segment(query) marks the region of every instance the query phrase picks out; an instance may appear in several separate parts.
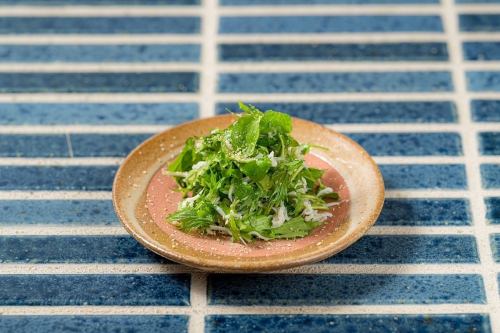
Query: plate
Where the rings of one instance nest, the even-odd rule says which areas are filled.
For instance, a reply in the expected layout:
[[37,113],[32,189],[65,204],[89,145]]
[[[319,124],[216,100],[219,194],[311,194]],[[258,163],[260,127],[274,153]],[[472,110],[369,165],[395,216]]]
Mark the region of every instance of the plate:
[[306,156],[306,163],[325,169],[324,182],[339,192],[341,199],[338,205],[332,207],[333,217],[314,230],[309,236],[294,240],[257,241],[247,245],[231,242],[229,238],[222,235],[201,235],[184,233],[166,221],[166,216],[175,209],[181,198],[179,193],[175,191],[175,184],[172,178],[163,174],[160,170],[178,155],[188,137],[206,135],[216,128],[227,128],[235,119],[234,115],[224,115],[190,122],[174,127],[152,137],[141,144],[129,154],[118,170],[113,185],[113,202],[116,213],[126,230],[142,244],[154,252],[170,260],[204,270],[222,272],[254,272],[284,269],[319,261],[336,254],[355,242],[374,224],[380,213],[384,200],[384,185],[381,173],[374,161],[364,149],[346,136],[313,122],[293,118],[293,135],[299,142],[328,147],[329,149],[312,149],[310,155]]

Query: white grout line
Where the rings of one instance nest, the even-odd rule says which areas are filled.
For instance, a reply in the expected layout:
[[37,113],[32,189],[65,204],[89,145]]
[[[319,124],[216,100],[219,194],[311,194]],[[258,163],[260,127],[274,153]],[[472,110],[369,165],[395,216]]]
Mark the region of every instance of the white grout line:
[[141,102],[145,103],[166,102],[181,102],[186,103],[199,102],[199,93],[11,93],[0,93],[0,103],[42,103],[46,102],[57,103],[90,103],[94,102],[105,103],[137,103]]
[[0,200],[111,200],[111,192],[103,191],[95,191],[97,192],[89,191],[0,191]]
[[[482,304],[410,304],[376,305],[360,304],[362,305],[304,306],[221,306],[211,305],[206,308],[206,315],[224,315],[253,314],[257,315],[282,314],[298,315],[319,314],[335,315],[375,314],[392,314],[396,315],[413,314],[417,315],[424,314],[458,314],[483,313],[487,310],[487,306]],[[0,306],[0,314],[5,315],[119,315],[189,315],[193,313],[192,307],[174,306]]]
[[443,5],[443,18],[449,40],[448,44],[450,56],[450,60],[453,66],[453,74],[455,90],[456,95],[455,100],[457,104],[460,124],[462,128],[461,132],[464,152],[466,161],[466,171],[469,189],[471,193],[470,202],[474,226],[474,232],[477,244],[481,265],[481,274],[483,278],[486,297],[493,332],[500,331],[500,317],[495,314],[500,313],[500,305],[499,292],[497,288],[497,274],[493,272],[492,268],[496,265],[493,260],[490,245],[489,237],[484,219],[485,215],[484,203],[481,194],[481,181],[478,161],[478,146],[476,136],[470,131],[471,119],[471,115],[469,109],[469,99],[467,95],[467,90],[465,72],[463,64],[462,46],[459,29],[458,14],[453,0],[444,0]]
[[35,73],[91,73],[102,72],[106,73],[155,72],[193,72],[201,70],[201,65],[197,63],[174,62],[152,63],[113,63],[109,62],[91,63],[77,63],[65,62],[63,63],[0,63],[0,73],[18,72]]
[[210,117],[215,115],[215,98],[218,72],[217,67],[217,44],[216,40],[218,25],[218,5],[214,1],[216,0],[204,0],[203,32],[202,57],[202,66],[200,87],[201,101],[199,106],[200,108],[200,116],[203,118]]
[[95,157],[83,158],[79,157],[75,158],[72,157],[68,158],[0,158],[0,166],[6,166],[4,165],[15,166],[89,166],[112,165],[119,165],[123,160],[123,158],[103,157]]
[[421,62],[402,61],[392,62],[373,62],[337,61],[334,60],[330,61],[313,61],[257,62],[253,63],[249,62],[222,62],[218,64],[219,71],[226,73],[257,73],[261,72],[272,73],[279,73],[294,72],[292,73],[321,72],[331,73],[340,72],[398,72],[421,71],[450,71],[452,68],[450,64],[446,62],[433,61]]
[[[198,303],[196,307],[201,312],[205,310],[207,289],[206,285],[207,273],[179,264],[161,264],[157,263],[141,264],[130,263],[118,264],[103,264],[99,263],[77,264],[32,264],[22,263],[18,264],[4,263],[0,272],[0,281],[1,275],[20,274],[76,274],[80,275],[87,274],[170,274],[193,273],[191,301]],[[319,264],[307,265],[285,270],[270,272],[264,274],[380,274],[403,275],[426,274],[480,274],[482,269],[480,264],[459,264],[455,263],[423,264],[383,264],[376,263],[372,264]],[[500,265],[495,265],[495,269],[500,269]]]
[[192,311],[189,321],[189,333],[204,333],[204,327],[205,315],[207,311],[207,273],[195,271],[191,273],[191,278],[190,299]]
[[[377,164],[453,164],[464,163],[464,158],[461,156],[372,156]],[[500,161],[500,156],[498,160]],[[1,164],[1,158],[0,161]]]
[[31,44],[35,45],[40,44],[68,44],[72,45],[83,44],[155,44],[181,43],[183,44],[202,43],[201,35],[197,34],[182,34],[178,35],[172,34],[137,34],[97,35],[75,34],[43,34],[39,35],[0,35],[0,44]]
[[368,230],[367,235],[413,235],[417,236],[424,235],[469,235],[473,234],[473,228],[469,226],[424,226],[420,227],[410,226],[374,226]]
[[482,192],[484,196],[493,197],[500,197],[500,189],[483,189]]
[[201,8],[197,6],[80,6],[58,6],[56,10],[51,6],[0,6],[0,17],[118,17],[151,16],[176,17],[179,16],[197,16],[202,13]]
[[430,190],[426,189],[424,190],[387,190],[385,194],[385,198],[420,198],[425,199],[429,198],[430,199],[434,198],[438,199],[441,198],[469,198],[469,192],[465,190]]
[[[105,226],[95,226],[83,224],[81,225],[49,224],[38,223],[34,225],[29,225],[1,224],[3,226],[0,229],[0,236],[89,236],[104,235],[108,236],[119,235],[128,235],[125,229],[119,225]],[[473,234],[473,227],[465,226],[378,226],[376,225],[369,230],[367,234],[372,235],[452,235]],[[490,229],[493,231],[500,231],[500,227],[495,226]]]
[[150,133],[152,134],[166,130],[172,127],[172,125],[0,125],[0,134],[43,134],[90,133],[128,134],[139,133]]

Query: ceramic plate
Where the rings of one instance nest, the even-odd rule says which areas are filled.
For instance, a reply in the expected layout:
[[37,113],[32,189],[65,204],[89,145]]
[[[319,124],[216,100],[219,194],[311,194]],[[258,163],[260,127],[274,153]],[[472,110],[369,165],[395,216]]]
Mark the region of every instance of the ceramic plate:
[[113,186],[113,202],[117,215],[129,233],[145,246],[160,255],[174,261],[205,270],[232,272],[251,272],[283,269],[318,261],[338,253],[359,239],[375,222],[381,210],[384,199],[384,186],[380,171],[368,153],[355,142],[343,135],[315,123],[294,118],[292,135],[300,142],[328,147],[329,151],[313,149],[306,159],[306,163],[326,170],[322,181],[340,193],[341,201],[332,208],[333,217],[316,229],[307,237],[295,240],[256,241],[248,245],[233,242],[223,236],[207,236],[184,233],[166,221],[166,216],[175,210],[181,198],[171,177],[162,174],[161,169],[178,154],[188,137],[205,135],[215,128],[224,128],[234,121],[234,115],[225,115],[186,123],[163,132],[149,139],[137,147],[126,159],[117,172]]

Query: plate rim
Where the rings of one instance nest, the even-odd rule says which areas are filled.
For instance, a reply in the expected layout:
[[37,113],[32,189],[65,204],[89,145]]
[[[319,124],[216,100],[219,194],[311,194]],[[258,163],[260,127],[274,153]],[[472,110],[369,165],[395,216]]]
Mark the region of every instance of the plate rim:
[[199,118],[170,127],[146,139],[134,148],[121,163],[114,177],[112,188],[112,201],[114,210],[120,222],[130,235],[136,239],[139,243],[160,256],[179,263],[206,271],[244,273],[270,271],[291,268],[323,260],[340,252],[357,241],[374,225],[382,210],[385,199],[385,187],[381,171],[373,159],[363,147],[347,136],[323,125],[307,120],[296,117],[292,117],[294,121],[302,122],[309,126],[320,127],[335,136],[340,137],[355,147],[357,152],[364,156],[377,176],[375,182],[378,190],[374,209],[369,214],[365,223],[361,224],[339,242],[328,243],[323,246],[318,246],[317,250],[295,259],[291,258],[287,261],[276,261],[266,262],[242,260],[242,265],[228,265],[229,261],[221,260],[208,260],[193,255],[188,258],[174,249],[164,246],[157,246],[145,237],[143,237],[136,232],[120,208],[120,192],[117,188],[126,164],[130,162],[142,148],[150,142],[172,130],[195,125],[210,120],[218,119],[230,121],[236,118],[234,114],[227,114],[204,118]]

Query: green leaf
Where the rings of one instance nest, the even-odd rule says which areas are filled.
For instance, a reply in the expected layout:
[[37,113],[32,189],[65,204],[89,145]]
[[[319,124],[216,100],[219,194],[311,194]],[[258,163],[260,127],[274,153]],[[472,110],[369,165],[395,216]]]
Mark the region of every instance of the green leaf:
[[312,229],[319,225],[319,223],[305,221],[303,217],[298,216],[286,222],[281,226],[277,228],[273,228],[272,230],[274,233],[276,238],[287,238],[289,239],[299,237],[303,237],[309,234]]
[[168,170],[174,172],[179,171],[177,172],[182,172],[191,170],[193,163],[194,146],[195,140],[194,138],[189,138],[186,142],[185,146],[181,152],[172,163],[168,166]]
[[272,164],[270,159],[266,157],[254,160],[248,163],[242,163],[240,166],[241,171],[250,178],[254,181],[258,182],[265,177]]
[[230,134],[230,143],[232,148],[232,152],[235,152],[244,156],[249,156],[253,154],[260,133],[259,128],[259,124],[261,119],[260,115],[256,115],[244,114],[229,128]]
[[270,110],[265,112],[260,124],[260,129],[262,133],[284,133],[282,134],[290,133],[292,129],[292,120],[290,116],[286,114]]

